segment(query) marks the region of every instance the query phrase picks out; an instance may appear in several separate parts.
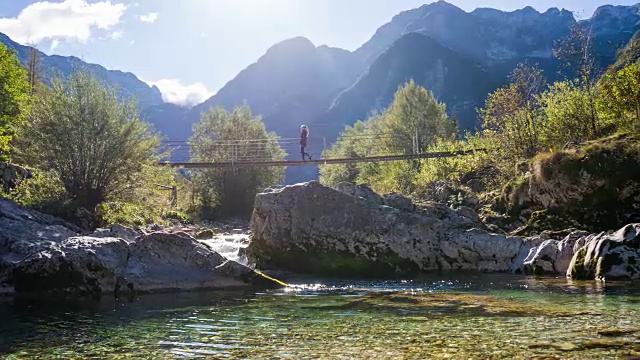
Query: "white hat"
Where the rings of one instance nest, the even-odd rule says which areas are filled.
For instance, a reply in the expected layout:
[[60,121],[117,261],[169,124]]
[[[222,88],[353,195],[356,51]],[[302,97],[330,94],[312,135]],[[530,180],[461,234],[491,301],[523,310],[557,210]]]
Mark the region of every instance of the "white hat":
[[302,129],[304,129],[308,127],[306,125],[302,125],[301,128]]

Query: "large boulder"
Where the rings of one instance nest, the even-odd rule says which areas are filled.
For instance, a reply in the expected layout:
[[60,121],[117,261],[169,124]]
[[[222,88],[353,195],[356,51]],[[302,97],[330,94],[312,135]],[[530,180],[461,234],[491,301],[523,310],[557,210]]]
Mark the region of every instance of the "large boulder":
[[613,234],[600,234],[587,236],[584,240],[584,245],[575,252],[567,273],[567,277],[578,279],[590,279],[613,280],[619,279],[634,280],[640,279],[640,224],[629,224]]
[[247,252],[260,268],[276,269],[315,274],[347,275],[375,275],[406,274],[435,270],[458,270],[509,271],[522,264],[532,247],[539,245],[540,241],[491,234],[484,230],[476,214],[468,209],[454,210],[442,204],[431,203],[409,212],[405,201],[390,202],[386,204],[399,204],[401,209],[390,207],[370,194],[363,196],[355,190],[339,191],[324,186],[316,182],[312,182],[287,187],[268,193],[259,194],[256,198],[252,221],[253,238]]
[[[370,188],[365,185],[359,185],[347,182],[342,182],[335,185],[335,190],[339,191],[352,197],[360,198],[371,202],[375,204],[381,205],[384,203],[384,199]],[[278,189],[282,191],[282,188]]]
[[107,229],[99,230],[88,236],[80,236],[76,228],[52,217],[21,207],[10,201],[0,198],[0,293],[35,294],[85,294],[99,296],[105,293],[111,293],[116,295],[146,292],[245,287],[254,285],[261,287],[282,286],[279,282],[268,278],[248,267],[227,259],[196,239],[184,233],[157,232],[148,234],[117,226]]

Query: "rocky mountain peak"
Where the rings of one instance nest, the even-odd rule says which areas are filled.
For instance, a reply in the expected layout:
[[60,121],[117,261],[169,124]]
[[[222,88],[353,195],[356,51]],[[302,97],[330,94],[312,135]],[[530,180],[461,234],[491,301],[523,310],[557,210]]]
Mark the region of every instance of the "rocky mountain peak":
[[277,57],[286,56],[294,56],[307,53],[311,53],[315,52],[316,48],[314,44],[308,39],[304,37],[300,36],[282,41],[272,46],[268,49],[263,57],[266,58],[273,56],[279,56]]
[[640,29],[640,3],[632,6],[621,6],[605,5],[598,8],[594,13],[591,19],[581,21],[581,23],[591,28],[595,35],[608,35],[616,38],[621,37],[622,46],[628,42],[632,35]]
[[564,25],[568,22],[576,22],[573,13],[565,9],[551,8],[542,13],[530,6],[510,12],[489,8],[479,8],[473,11],[471,14],[480,19],[502,22],[524,21],[528,23],[537,22],[555,22],[560,25]]
[[620,18],[632,16],[640,16],[640,3],[635,5],[630,6],[614,5],[605,5],[598,7],[594,13],[592,18],[605,17],[615,17]]

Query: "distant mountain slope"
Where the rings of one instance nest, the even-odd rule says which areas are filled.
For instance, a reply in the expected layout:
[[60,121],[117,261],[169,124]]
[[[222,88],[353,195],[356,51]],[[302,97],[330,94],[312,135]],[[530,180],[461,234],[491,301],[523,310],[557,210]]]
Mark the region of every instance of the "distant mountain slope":
[[591,18],[580,22],[581,25],[591,30],[594,38],[594,52],[600,65],[604,67],[616,62],[619,50],[628,45],[632,39],[640,30],[640,3],[632,6],[615,6],[607,5],[599,7]]
[[297,137],[300,124],[307,123],[327,109],[338,92],[352,83],[356,73],[350,61],[351,57],[348,51],[323,46],[317,48],[306,38],[299,37],[284,41],[273,46],[256,62],[243,71],[227,84],[214,96],[202,104],[194,108],[189,116],[191,121],[197,121],[201,112],[213,106],[222,106],[230,110],[245,103],[249,105],[253,112],[262,116],[269,131],[274,131],[284,137]]
[[510,12],[491,9],[478,9],[469,13],[443,0],[398,14],[391,21],[380,28],[371,39],[355,52],[355,56],[367,65],[372,64],[376,57],[403,35],[414,32],[423,33],[438,41],[443,45],[484,64],[493,64],[497,62],[509,62],[516,58],[533,57],[552,57],[553,41],[567,34],[569,28],[576,22],[571,12],[553,8],[542,14],[530,7]]
[[[365,120],[373,109],[383,110],[390,104],[399,86],[411,79],[433,92],[437,99],[447,104],[448,112],[458,118],[463,128],[474,128],[477,108],[482,106],[487,93],[499,86],[500,80],[469,58],[445,47],[435,40],[425,35],[417,33],[409,33],[398,40],[372,64],[367,73],[363,76],[351,87],[340,94],[326,114],[317,121],[322,123],[337,122],[343,125],[351,125],[357,119]],[[330,131],[325,131],[326,136],[333,140],[339,127],[335,127]]]
[[192,135],[192,124],[188,122],[187,117],[189,109],[174,104],[166,103],[155,105],[156,106],[147,107],[141,110],[141,118],[153,124],[156,130],[163,134],[163,138],[166,140],[186,140]]
[[619,51],[618,57],[616,63],[614,64],[614,68],[619,69],[634,63],[640,64],[640,31],[638,31],[630,41],[623,49]]
[[[75,57],[67,57],[54,55],[50,56],[38,51],[41,62],[40,65],[43,81],[49,83],[55,76],[60,75],[65,77],[69,75],[76,69],[84,67],[96,75],[101,81],[114,87],[123,98],[137,98],[141,108],[158,105],[163,103],[162,95],[157,87],[152,87],[140,80],[133,74],[115,70],[108,70],[99,65],[87,63]],[[20,61],[25,65],[29,55],[29,47],[16,43],[4,34],[0,33],[0,42],[9,48],[15,50]]]

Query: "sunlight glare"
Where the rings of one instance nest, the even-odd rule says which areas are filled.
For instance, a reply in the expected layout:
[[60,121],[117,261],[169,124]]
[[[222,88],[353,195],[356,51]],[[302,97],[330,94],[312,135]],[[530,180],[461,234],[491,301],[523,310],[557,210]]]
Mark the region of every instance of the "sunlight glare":
[[210,3],[215,7],[214,12],[221,13],[234,17],[247,18],[281,18],[295,15],[295,10],[296,4],[295,0],[221,0]]

